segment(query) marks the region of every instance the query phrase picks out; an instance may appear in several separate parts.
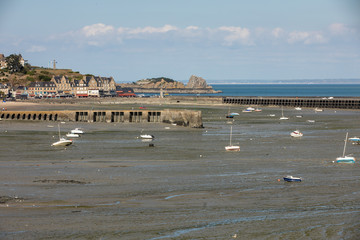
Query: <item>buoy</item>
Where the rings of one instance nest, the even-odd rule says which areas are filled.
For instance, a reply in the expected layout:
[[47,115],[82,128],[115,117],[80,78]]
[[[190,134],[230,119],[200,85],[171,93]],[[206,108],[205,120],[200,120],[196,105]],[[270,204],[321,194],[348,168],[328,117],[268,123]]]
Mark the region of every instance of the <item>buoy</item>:
[[276,180],[279,182],[282,180],[278,179]]

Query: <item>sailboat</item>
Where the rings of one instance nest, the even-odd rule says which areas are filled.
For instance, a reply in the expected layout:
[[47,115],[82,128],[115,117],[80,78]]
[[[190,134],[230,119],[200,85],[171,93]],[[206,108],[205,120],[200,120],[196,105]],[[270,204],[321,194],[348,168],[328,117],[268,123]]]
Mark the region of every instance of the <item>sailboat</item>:
[[346,149],[346,145],[348,137],[348,133],[347,131],[344,145],[343,153],[342,157],[340,157],[336,158],[336,162],[339,163],[355,163],[355,158],[351,156],[347,156],[345,155]]
[[225,146],[225,150],[228,151],[240,151],[240,146],[233,146],[232,143],[232,127],[231,125],[230,136],[230,142],[229,146]]
[[283,110],[283,106],[282,109],[282,117],[280,117],[280,120],[288,120],[289,118],[284,116]]
[[56,142],[51,145],[52,146],[68,146],[72,144],[73,142],[72,140],[66,139],[62,137],[61,138],[60,131],[60,124],[58,125],[59,137],[59,141]]

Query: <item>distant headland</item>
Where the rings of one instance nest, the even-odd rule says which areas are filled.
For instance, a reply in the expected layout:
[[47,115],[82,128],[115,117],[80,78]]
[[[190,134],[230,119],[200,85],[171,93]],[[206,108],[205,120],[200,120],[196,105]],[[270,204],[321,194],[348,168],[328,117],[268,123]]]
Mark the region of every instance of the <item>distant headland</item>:
[[206,80],[200,77],[193,75],[189,79],[188,83],[185,85],[181,82],[168,78],[164,77],[160,77],[147,79],[138,80],[137,82],[129,83],[125,83],[119,84],[123,87],[131,88],[137,93],[159,93],[163,91],[167,93],[204,94],[215,93],[221,93],[221,91],[214,90],[211,86],[207,84]]

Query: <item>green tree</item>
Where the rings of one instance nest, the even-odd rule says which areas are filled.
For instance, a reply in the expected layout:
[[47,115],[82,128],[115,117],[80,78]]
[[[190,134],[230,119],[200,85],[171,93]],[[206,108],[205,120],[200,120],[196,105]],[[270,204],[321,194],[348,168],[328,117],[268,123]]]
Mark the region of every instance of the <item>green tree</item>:
[[10,56],[6,57],[7,69],[8,69],[10,73],[21,72],[23,68],[23,67],[20,62],[20,61],[22,57],[21,55],[11,54]]

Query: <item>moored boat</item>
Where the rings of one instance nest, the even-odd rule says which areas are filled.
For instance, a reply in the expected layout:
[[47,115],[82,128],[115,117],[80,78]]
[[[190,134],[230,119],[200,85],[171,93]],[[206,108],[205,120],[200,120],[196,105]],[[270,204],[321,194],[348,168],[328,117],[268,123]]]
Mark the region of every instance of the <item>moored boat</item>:
[[299,130],[296,130],[290,133],[291,137],[302,137],[303,136],[303,132],[302,134]]
[[230,142],[228,146],[225,146],[225,150],[228,151],[240,151],[240,146],[236,146],[232,145],[232,127],[231,125],[230,134]]
[[284,181],[291,182],[301,182],[302,180],[302,178],[300,177],[294,177],[290,175],[286,175],[288,176],[283,177]]
[[72,130],[71,129],[71,133],[78,134],[82,134],[85,132],[79,128],[76,128]]
[[53,146],[68,146],[72,144],[74,142],[70,139],[60,138],[59,141],[56,142],[51,145]]
[[346,145],[348,138],[348,131],[346,134],[344,146],[343,153],[344,154],[340,157],[336,158],[336,162],[339,163],[355,163],[356,159],[352,156],[348,155],[345,155],[346,149]]
[[66,139],[62,137],[61,138],[60,131],[60,123],[58,126],[59,137],[59,141],[53,143],[51,146],[68,146],[72,144],[74,142],[70,139]]
[[66,134],[66,137],[73,138],[78,138],[81,136],[79,134],[73,133],[70,133]]
[[139,136],[143,139],[154,139],[155,137],[153,135],[147,134],[142,134]]

